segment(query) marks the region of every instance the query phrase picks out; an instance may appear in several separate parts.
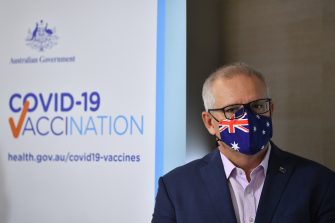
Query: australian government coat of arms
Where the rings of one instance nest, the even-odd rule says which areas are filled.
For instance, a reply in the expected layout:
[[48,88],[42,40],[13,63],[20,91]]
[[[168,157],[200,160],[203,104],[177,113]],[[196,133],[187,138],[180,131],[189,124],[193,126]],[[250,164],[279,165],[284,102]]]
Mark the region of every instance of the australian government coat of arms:
[[57,29],[48,27],[48,23],[46,23],[42,20],[38,21],[40,22],[36,22],[36,24],[33,30],[29,29],[28,31],[28,35],[26,39],[26,45],[30,46],[32,48],[42,52],[46,50],[46,49],[50,49],[54,46],[57,45],[57,40],[58,38],[56,34],[56,30]]

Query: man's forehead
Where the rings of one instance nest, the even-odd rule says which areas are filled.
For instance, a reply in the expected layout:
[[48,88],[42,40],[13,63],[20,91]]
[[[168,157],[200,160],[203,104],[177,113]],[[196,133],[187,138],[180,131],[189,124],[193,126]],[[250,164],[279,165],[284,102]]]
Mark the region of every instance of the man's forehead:
[[242,75],[236,75],[228,78],[224,77],[217,78],[213,83],[212,87],[212,91],[215,101],[216,106],[222,106],[237,103],[245,103],[262,98],[267,97],[267,92],[266,87],[264,82],[257,77],[253,75],[246,75],[240,74]]

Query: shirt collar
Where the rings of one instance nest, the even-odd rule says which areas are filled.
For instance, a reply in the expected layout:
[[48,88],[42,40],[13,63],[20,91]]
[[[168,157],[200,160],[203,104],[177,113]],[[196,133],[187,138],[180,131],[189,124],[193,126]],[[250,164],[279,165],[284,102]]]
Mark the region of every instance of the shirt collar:
[[[229,178],[233,171],[236,167],[227,157],[220,152],[222,163],[223,161],[223,164],[227,180]],[[261,162],[256,168],[260,166],[262,166],[264,170],[265,175],[267,171],[270,154],[271,148],[271,144],[270,142],[266,153],[266,154]]]

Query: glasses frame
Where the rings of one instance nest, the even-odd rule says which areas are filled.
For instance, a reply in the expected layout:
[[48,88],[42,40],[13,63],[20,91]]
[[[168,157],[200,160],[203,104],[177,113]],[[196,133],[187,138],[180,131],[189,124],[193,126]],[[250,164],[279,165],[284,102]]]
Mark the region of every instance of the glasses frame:
[[[246,110],[247,109],[252,112],[256,114],[261,115],[266,113],[270,111],[270,116],[271,114],[271,105],[272,99],[270,98],[263,98],[255,100],[254,100],[245,104],[233,104],[225,106],[221,108],[212,109],[208,109],[207,111],[214,119],[218,121],[211,112],[216,111],[221,111],[224,115],[226,119],[231,120],[236,119],[242,117],[244,113]],[[251,108],[250,105],[256,102],[261,100],[266,100],[267,103],[269,103],[268,110],[264,112],[258,113],[254,112]],[[243,106],[244,112],[243,110],[242,114],[238,117],[231,116],[234,118],[228,118],[225,112],[225,109],[231,106]]]

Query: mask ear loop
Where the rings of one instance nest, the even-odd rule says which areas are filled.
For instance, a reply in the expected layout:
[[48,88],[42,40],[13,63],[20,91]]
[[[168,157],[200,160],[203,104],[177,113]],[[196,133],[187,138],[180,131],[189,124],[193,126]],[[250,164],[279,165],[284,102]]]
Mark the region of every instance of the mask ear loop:
[[[219,141],[222,141],[216,134],[212,136],[216,137],[215,138],[216,142],[216,146],[219,147],[220,145],[219,146]],[[208,110],[208,112],[213,119],[219,123],[219,120],[214,117],[214,115],[212,115]]]
[[223,141],[220,139],[215,135],[216,142],[216,146],[219,147],[220,145],[219,146],[219,141]]

